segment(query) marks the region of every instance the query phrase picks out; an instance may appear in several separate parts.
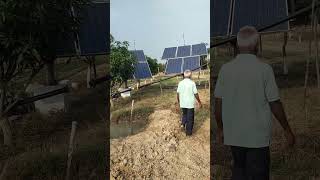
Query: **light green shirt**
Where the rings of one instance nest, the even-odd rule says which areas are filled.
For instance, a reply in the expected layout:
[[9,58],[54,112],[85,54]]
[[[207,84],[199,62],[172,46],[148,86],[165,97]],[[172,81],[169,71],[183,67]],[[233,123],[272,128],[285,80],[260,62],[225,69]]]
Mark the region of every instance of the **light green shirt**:
[[222,116],[224,136],[224,143],[227,145],[255,148],[270,146],[272,122],[272,114],[270,109],[269,102],[275,101],[279,99],[279,94],[273,71],[271,66],[258,60],[255,55],[247,54],[240,54],[232,61],[223,65],[219,73],[219,74],[215,89],[215,97],[222,98]]
[[187,108],[189,109],[194,108],[195,101],[195,97],[194,95],[198,93],[197,90],[195,82],[188,78],[186,78],[178,83],[177,93],[179,93],[180,107],[181,108]]

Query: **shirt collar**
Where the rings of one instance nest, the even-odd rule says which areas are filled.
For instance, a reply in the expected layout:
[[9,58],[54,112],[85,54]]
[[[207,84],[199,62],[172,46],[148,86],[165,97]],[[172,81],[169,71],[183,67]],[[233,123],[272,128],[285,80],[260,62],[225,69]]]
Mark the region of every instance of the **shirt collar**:
[[236,59],[241,60],[257,60],[257,56],[253,54],[238,54],[236,58]]

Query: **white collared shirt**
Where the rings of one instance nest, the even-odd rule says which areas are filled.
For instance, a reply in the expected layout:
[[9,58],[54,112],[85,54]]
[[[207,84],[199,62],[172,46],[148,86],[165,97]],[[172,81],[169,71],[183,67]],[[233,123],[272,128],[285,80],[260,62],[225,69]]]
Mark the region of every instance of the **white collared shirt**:
[[215,97],[222,98],[222,116],[224,136],[224,143],[227,145],[256,148],[270,146],[271,132],[272,114],[270,109],[269,102],[279,100],[279,94],[273,71],[271,66],[260,61],[255,55],[249,54],[239,54],[235,59],[228,63],[224,64],[220,70],[214,93]]

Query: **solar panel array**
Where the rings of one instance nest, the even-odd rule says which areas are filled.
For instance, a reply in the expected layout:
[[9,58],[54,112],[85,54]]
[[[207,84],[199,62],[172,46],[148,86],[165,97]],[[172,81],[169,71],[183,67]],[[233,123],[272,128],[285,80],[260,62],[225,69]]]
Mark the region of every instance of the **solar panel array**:
[[180,57],[195,56],[207,55],[206,45],[203,43],[199,43],[201,44],[195,44],[191,46],[189,45],[184,46],[174,47],[165,48],[164,53],[163,51],[162,59],[171,59]]
[[[213,0],[211,4],[211,15],[210,30],[211,28],[210,36],[215,37],[233,35],[237,34],[240,28],[246,25],[250,25],[255,27],[258,29],[264,26],[269,25],[283,19],[288,16],[288,9],[286,0],[267,0],[263,1],[251,0]],[[264,32],[277,31],[289,30],[289,22],[285,22],[281,24],[270,29]]]
[[152,76],[150,68],[145,56],[143,50],[134,50],[136,51],[131,51],[132,53],[135,57],[137,62],[136,63],[134,69],[135,67],[134,78],[137,79],[142,79],[151,78]]
[[[188,69],[188,70],[192,70],[199,71],[200,69],[200,56],[189,56],[191,57],[178,58],[170,59],[167,61],[166,70],[166,74],[176,74],[181,73]],[[195,70],[196,69],[198,70]]]
[[167,63],[165,72],[167,73],[165,74],[174,74],[181,73],[188,69],[190,70],[194,70],[195,69],[200,70],[200,56],[208,54],[206,46],[204,43],[199,43],[201,44],[188,45],[176,47],[172,47],[166,48],[165,49],[163,53],[162,59],[167,59]]

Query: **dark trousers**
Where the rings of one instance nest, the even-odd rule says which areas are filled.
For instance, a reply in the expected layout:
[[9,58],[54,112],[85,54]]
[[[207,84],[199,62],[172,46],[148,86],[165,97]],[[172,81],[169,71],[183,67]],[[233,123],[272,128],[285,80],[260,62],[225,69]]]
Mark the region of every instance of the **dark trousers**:
[[190,109],[184,108],[182,108],[182,124],[184,125],[186,133],[186,135],[192,135],[192,133],[194,122],[194,108]]
[[232,180],[269,180],[270,158],[270,154],[269,147],[257,148],[247,148],[243,147],[231,146],[231,148],[233,159]]

